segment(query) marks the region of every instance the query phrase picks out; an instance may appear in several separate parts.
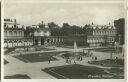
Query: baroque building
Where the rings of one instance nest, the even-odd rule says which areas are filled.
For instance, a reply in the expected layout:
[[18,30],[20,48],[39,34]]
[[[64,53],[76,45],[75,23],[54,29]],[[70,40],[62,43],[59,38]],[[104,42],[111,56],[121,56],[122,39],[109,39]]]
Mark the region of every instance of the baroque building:
[[102,46],[106,46],[110,44],[112,45],[114,43],[116,36],[116,32],[117,34],[116,30],[117,29],[113,26],[109,24],[110,25],[92,25],[94,24],[90,25],[90,28],[92,28],[92,34],[88,36],[87,37],[87,42],[91,48],[93,45],[93,47],[98,46],[96,47]]
[[52,36],[51,33],[50,28],[42,22],[37,25],[33,25],[28,27],[30,28],[24,26],[17,23],[16,19],[13,20],[9,19],[4,19],[4,46],[5,48],[20,47],[39,46],[54,46],[73,45],[74,39],[78,44],[79,46],[83,46],[98,47],[102,47],[110,45],[108,44],[112,45],[115,41],[116,33],[117,35],[116,29],[115,27],[109,24],[110,25],[94,25],[93,22],[90,26],[89,24],[89,28],[85,29],[85,33],[84,35],[68,36]]
[[7,48],[13,47],[28,46],[33,45],[33,42],[31,38],[25,38],[24,35],[25,26],[23,25],[18,24],[15,18],[14,20],[8,19],[4,19],[4,47],[9,47]]
[[4,46],[5,48],[20,47],[38,46],[51,46],[49,45],[57,46],[63,43],[63,37],[55,36],[51,36],[51,33],[49,27],[43,23],[43,22],[38,25],[33,25],[28,27],[30,27],[28,30],[25,26],[18,24],[16,20],[6,19],[4,19]]

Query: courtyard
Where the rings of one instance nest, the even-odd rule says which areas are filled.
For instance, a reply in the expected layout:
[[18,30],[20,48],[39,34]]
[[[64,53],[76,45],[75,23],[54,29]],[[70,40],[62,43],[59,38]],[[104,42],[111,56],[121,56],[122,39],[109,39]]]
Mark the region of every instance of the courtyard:
[[[71,53],[75,50],[73,49],[58,47],[54,47],[56,48],[53,50],[44,51],[44,50],[29,52],[31,51],[27,51],[23,53],[18,54],[13,52],[14,53],[10,53],[7,55],[5,55],[5,60],[9,62],[4,66],[5,70],[5,71],[4,75],[6,79],[10,79],[15,78],[20,79],[18,78],[31,79],[29,78],[34,79],[100,79],[98,78],[105,79],[109,79],[113,78],[120,79],[124,78],[124,64],[123,66],[122,62],[120,66],[114,66],[113,62],[112,65],[113,66],[109,66],[99,65],[99,62],[103,61],[107,62],[104,60],[110,59],[110,53],[107,52],[93,51],[92,50],[93,56],[97,56],[97,61],[92,63],[88,63],[88,61],[93,61],[92,58],[93,57],[83,57],[83,59],[82,61],[76,60],[76,64],[71,63],[67,63],[65,62],[65,58],[61,57],[61,55],[66,53],[69,52]],[[117,58],[122,60],[123,58],[122,54],[120,53],[116,54],[113,54],[112,56],[113,60],[116,56]],[[83,48],[78,48],[77,51],[81,53],[82,53],[83,49],[87,50],[88,48],[87,49]],[[49,57],[52,57],[50,64],[48,61]],[[51,48],[49,47],[48,47],[49,49]],[[97,63],[98,61],[98,65]]]

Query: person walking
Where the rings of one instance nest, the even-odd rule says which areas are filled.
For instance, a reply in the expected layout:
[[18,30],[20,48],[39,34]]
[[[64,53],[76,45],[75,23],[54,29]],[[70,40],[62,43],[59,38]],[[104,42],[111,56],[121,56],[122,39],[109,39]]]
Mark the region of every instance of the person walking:
[[81,62],[83,60],[82,56],[81,54],[80,58]]
[[95,61],[97,61],[97,57],[95,55]]
[[71,64],[71,58],[69,58],[69,64]]
[[51,61],[51,57],[49,57],[48,62],[49,65]]
[[94,59],[93,55],[92,57],[92,61]]

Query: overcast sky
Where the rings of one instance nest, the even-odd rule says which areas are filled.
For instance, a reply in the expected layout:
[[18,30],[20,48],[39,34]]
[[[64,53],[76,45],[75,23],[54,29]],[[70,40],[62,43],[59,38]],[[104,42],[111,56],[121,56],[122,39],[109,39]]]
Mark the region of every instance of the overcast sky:
[[4,14],[5,18],[16,19],[17,19],[18,23],[25,25],[32,25],[37,24],[41,21],[43,20],[46,24],[49,22],[54,22],[59,25],[61,26],[63,22],[64,23],[69,23],[71,25],[78,25],[82,26],[86,24],[92,23],[101,25],[108,24],[109,22],[113,23],[114,20],[124,17],[124,8],[123,4],[119,3],[6,3],[4,7]]

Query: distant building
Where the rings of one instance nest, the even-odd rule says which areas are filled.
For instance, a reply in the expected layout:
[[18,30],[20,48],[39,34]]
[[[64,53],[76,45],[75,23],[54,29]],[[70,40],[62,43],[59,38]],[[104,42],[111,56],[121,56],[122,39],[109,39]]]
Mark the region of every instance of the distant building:
[[33,42],[31,38],[26,38],[24,37],[24,33],[25,27],[24,26],[17,23],[16,19],[13,20],[9,19],[4,19],[4,47],[9,47],[7,48],[13,47],[28,46],[33,45]]
[[114,43],[116,34],[117,33],[115,27],[109,24],[110,25],[94,25],[92,22],[92,24],[91,26],[90,24],[88,29],[86,29],[86,33],[84,35],[80,35],[78,34],[74,36],[51,36],[51,32],[47,24],[46,26],[43,22],[38,25],[33,25],[28,28],[23,25],[18,24],[16,20],[14,19],[15,20],[8,19],[4,19],[4,47],[8,48],[26,46],[58,46],[69,45],[73,45],[74,41],[75,41],[79,44],[77,45],[84,46],[97,47],[102,46],[100,47],[111,45]]
[[50,42],[49,38],[51,35],[50,29],[49,29],[47,25],[46,26],[43,22],[38,25],[33,25],[32,28],[34,28],[34,45],[38,45],[38,46],[50,44]]
[[4,19],[4,47],[6,48],[19,47],[23,46],[21,47],[25,46],[23,47],[28,46],[26,47],[31,46],[41,46],[56,45],[56,46],[61,44],[62,42],[63,44],[63,38],[58,36],[51,36],[51,34],[50,30],[48,26],[43,24],[43,22],[38,25],[33,25],[29,27],[32,29],[33,29],[33,34],[32,32],[25,34],[25,30],[27,33],[28,31],[25,26],[18,24],[16,20],[6,19]]
[[88,36],[87,37],[87,43],[88,43],[90,47],[95,47],[98,46],[96,47],[103,46],[107,46],[105,45],[113,44],[115,40],[116,34],[117,33],[115,27],[109,24],[110,25],[90,25],[90,28],[92,28],[92,34]]

